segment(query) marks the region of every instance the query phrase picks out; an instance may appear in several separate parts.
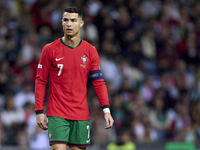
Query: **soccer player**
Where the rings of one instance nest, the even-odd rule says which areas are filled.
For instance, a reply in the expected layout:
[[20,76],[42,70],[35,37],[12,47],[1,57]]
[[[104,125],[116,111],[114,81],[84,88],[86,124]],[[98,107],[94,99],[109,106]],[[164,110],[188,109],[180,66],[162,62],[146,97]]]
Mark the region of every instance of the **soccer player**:
[[[87,88],[87,81],[89,73],[92,80],[93,85],[100,103],[103,110],[106,123],[105,129],[110,129],[113,125],[114,121],[110,113],[107,89],[99,66],[100,64],[99,56],[97,50],[92,45],[80,38],[80,29],[84,23],[82,14],[79,8],[70,5],[63,13],[62,22],[64,36],[48,44],[43,47],[37,70],[37,74],[35,84],[35,107],[37,123],[41,129],[48,130],[49,139],[52,150],[65,150],[68,145],[70,150],[85,150],[90,144],[90,138],[89,111],[86,98]],[[47,107],[48,126],[47,123],[47,119],[43,112],[44,108],[45,87],[46,87],[47,82],[49,76],[49,83],[50,87],[49,92],[48,109]]]

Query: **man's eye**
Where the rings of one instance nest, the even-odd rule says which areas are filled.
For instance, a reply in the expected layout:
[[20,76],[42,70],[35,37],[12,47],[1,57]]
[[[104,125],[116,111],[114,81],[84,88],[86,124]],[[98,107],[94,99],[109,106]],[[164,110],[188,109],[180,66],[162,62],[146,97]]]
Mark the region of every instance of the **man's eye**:
[[65,19],[64,17],[63,21],[67,21],[66,17]]

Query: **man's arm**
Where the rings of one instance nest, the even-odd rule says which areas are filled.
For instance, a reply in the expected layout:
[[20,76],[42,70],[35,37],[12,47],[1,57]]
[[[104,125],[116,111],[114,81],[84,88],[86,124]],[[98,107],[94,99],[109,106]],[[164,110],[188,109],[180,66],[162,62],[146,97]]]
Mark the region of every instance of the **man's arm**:
[[47,82],[49,72],[51,64],[50,57],[50,55],[45,46],[42,51],[42,52],[38,66],[37,71],[37,73],[35,83],[35,105],[36,119],[37,123],[41,129],[46,130],[47,130],[47,121],[46,117],[43,113],[44,107],[45,90]]
[[90,71],[90,76],[92,80],[93,85],[99,101],[103,110],[104,114],[104,116],[106,123],[106,127],[104,128],[108,129],[112,127],[114,122],[114,121],[110,113],[110,108],[107,90],[107,88],[103,78],[102,73],[99,66],[100,62],[98,52],[97,54],[96,48],[93,54],[92,61],[92,65]]
[[104,116],[106,122],[106,126],[105,129],[108,129],[112,127],[114,122],[114,121],[112,117],[110,112],[110,108],[108,107],[110,107],[108,99],[108,95],[106,86],[104,81],[103,80],[103,79],[99,80],[96,80],[92,81],[92,82],[94,86],[94,88],[100,103],[102,108],[103,108]]

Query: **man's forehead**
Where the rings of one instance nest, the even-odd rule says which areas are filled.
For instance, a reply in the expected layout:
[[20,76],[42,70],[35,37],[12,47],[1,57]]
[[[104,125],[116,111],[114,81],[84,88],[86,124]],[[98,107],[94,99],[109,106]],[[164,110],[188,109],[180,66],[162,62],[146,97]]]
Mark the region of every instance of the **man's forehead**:
[[78,13],[74,13],[64,12],[63,14],[63,18],[78,18]]

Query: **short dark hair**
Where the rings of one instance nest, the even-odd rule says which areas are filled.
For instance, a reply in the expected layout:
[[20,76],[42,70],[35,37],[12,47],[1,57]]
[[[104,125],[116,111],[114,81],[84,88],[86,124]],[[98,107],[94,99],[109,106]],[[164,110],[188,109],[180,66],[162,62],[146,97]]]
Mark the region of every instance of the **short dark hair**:
[[78,13],[78,16],[82,18],[83,18],[83,14],[80,8],[79,8],[75,6],[70,6],[66,8],[65,8],[64,12],[74,13]]

